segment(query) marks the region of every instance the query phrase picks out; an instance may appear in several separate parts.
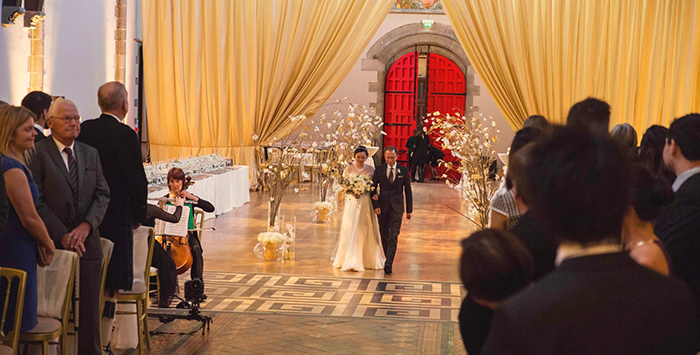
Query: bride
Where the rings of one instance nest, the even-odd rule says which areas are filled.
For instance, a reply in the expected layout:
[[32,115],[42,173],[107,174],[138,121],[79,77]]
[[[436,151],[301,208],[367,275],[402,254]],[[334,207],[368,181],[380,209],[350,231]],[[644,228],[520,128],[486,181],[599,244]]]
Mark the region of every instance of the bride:
[[[346,195],[344,211],[333,264],[334,268],[338,268],[342,271],[362,271],[366,269],[383,269],[386,260],[382,246],[377,217],[373,210],[372,204],[368,192],[358,198],[350,194]],[[354,163],[346,168],[344,175],[367,175],[371,180],[375,168],[365,163],[368,157],[368,152],[365,147],[361,146],[354,151]]]

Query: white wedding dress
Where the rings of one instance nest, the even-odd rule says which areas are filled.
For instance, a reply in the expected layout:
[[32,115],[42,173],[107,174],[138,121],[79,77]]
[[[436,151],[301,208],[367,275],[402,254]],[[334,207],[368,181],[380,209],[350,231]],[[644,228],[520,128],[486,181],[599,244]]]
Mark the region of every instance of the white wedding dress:
[[[334,268],[338,268],[342,271],[363,271],[367,269],[383,269],[386,260],[382,246],[377,216],[374,212],[369,194],[363,194],[358,198],[346,193],[344,210],[333,264]],[[346,169],[345,174],[373,176],[374,167],[367,164],[359,171],[353,164]]]

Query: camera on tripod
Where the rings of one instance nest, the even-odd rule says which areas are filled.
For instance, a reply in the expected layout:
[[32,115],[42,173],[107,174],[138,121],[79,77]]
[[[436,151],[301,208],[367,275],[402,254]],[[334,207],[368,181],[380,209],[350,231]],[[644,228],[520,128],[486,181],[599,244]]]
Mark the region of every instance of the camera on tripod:
[[204,290],[204,285],[202,280],[197,278],[184,282],[184,288],[185,300],[190,303],[195,305],[203,302]]

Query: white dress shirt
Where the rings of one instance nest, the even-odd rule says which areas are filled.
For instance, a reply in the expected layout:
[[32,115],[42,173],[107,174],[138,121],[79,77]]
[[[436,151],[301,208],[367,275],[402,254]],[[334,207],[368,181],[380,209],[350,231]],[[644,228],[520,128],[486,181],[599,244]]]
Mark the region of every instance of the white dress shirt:
[[[57,146],[63,160],[66,167],[67,171],[69,171],[68,159],[68,155],[62,150],[67,147],[60,142],[54,137],[52,137]],[[74,149],[74,142],[69,146],[68,146],[72,151],[72,156],[73,154],[74,161],[78,162],[77,161],[76,153]]]
[[45,134],[44,128],[41,126],[35,123],[34,126],[35,128],[44,134]]
[[672,185],[672,188],[674,192],[678,192],[677,191],[683,184],[686,181],[691,177],[696,174],[700,173],[700,167],[695,167],[684,172],[677,177]]

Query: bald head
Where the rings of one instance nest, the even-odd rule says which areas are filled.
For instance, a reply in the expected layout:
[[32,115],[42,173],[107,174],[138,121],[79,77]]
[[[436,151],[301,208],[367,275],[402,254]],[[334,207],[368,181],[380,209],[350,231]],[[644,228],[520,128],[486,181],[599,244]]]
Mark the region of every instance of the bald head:
[[128,110],[128,94],[124,85],[117,81],[113,81],[103,84],[98,91],[98,104],[103,113],[110,113],[122,119],[125,117]]

